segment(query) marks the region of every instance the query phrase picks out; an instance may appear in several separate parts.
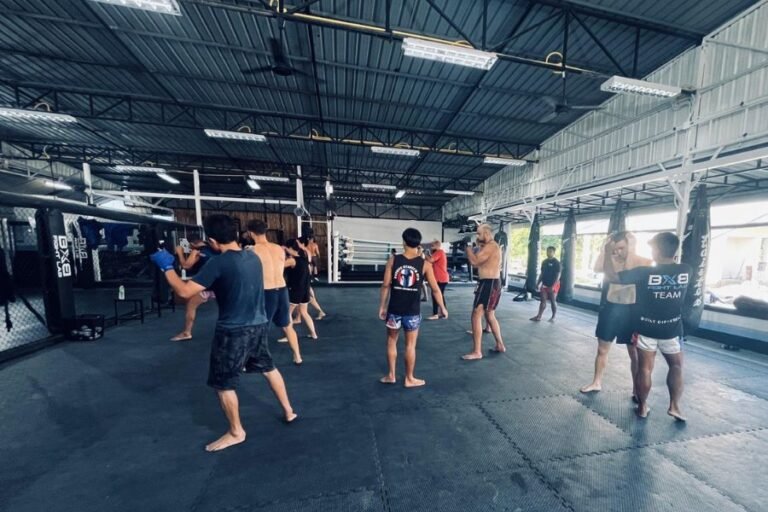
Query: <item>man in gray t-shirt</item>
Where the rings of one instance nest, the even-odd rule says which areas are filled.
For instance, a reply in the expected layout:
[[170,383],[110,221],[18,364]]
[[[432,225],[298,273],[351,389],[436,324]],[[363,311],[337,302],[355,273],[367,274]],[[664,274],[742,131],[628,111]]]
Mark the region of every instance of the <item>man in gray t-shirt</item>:
[[290,404],[282,376],[274,366],[268,346],[267,337],[268,324],[264,306],[264,285],[262,265],[259,258],[251,251],[242,251],[237,242],[237,232],[233,220],[225,215],[212,215],[205,220],[205,228],[211,248],[222,254],[207,263],[190,281],[184,282],[174,272],[174,257],[162,248],[151,256],[152,261],[163,271],[170,285],[181,298],[188,298],[209,288],[215,292],[219,309],[219,315],[211,351],[208,381],[208,385],[217,390],[222,407],[229,422],[229,429],[222,437],[206,446],[206,451],[218,451],[245,441],[246,434],[240,421],[238,400],[236,390],[242,370],[263,373],[283,408],[287,424],[298,418]]

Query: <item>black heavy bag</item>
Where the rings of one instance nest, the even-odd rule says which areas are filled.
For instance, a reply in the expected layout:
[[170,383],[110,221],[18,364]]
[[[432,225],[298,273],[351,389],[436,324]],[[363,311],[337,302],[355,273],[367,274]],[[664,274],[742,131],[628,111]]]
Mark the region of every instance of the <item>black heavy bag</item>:
[[538,214],[535,214],[530,228],[528,247],[528,253],[526,277],[525,290],[531,293],[536,293],[538,265],[539,254],[540,250],[540,224]]
[[502,222],[499,227],[499,231],[495,234],[494,239],[501,249],[501,261],[500,278],[503,287],[506,287],[507,281],[508,241],[508,237],[506,232],[504,223]]
[[49,331],[54,334],[64,332],[69,321],[75,317],[73,289],[73,256],[70,250],[65,226],[62,213],[57,209],[42,208],[37,210],[35,217],[37,227],[38,249],[40,256],[46,322]]
[[11,330],[13,326],[10,315],[9,307],[9,303],[15,302],[14,284],[11,276],[8,270],[6,262],[6,258],[4,250],[0,247],[0,306],[4,307],[5,319],[5,326],[7,331]]
[[686,333],[690,333],[696,329],[700,322],[704,306],[705,290],[705,281],[710,243],[710,211],[705,185],[699,185],[697,192],[687,217],[685,232],[682,248],[681,262],[690,266],[692,271],[683,307],[683,320]]
[[620,198],[616,203],[609,220],[608,235],[611,235],[620,232],[626,231],[626,205]]
[[575,260],[576,238],[577,234],[576,227],[576,219],[572,209],[565,221],[562,235],[561,258],[561,267],[560,290],[558,298],[566,302],[572,300],[574,295],[575,273]]

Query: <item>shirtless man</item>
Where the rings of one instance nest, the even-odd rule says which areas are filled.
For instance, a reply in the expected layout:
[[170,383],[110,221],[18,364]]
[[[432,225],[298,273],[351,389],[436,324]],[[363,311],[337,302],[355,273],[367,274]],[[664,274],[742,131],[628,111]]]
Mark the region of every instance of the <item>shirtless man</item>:
[[248,232],[254,243],[253,250],[261,261],[264,275],[265,307],[267,316],[276,326],[282,328],[293,354],[293,361],[297,366],[302,363],[297,333],[293,327],[290,316],[290,307],[287,288],[283,273],[285,264],[285,253],[282,247],[268,241],[266,235],[268,228],[267,224],[260,220],[250,220],[247,225]]
[[506,352],[498,322],[495,316],[495,311],[501,296],[501,288],[500,273],[502,252],[500,247],[494,240],[491,226],[482,223],[477,229],[477,241],[483,246],[476,254],[470,246],[465,250],[470,265],[477,267],[479,280],[475,293],[472,316],[473,351],[461,357],[465,360],[477,360],[482,358],[482,319],[484,316],[494,336],[496,344],[492,351],[498,353]]
[[[635,285],[605,281],[603,288],[604,294],[599,312],[596,333],[598,342],[593,381],[579,390],[583,393],[596,392],[602,390],[602,380],[609,351],[613,343],[626,345],[631,364],[631,374],[633,385],[632,399],[637,402],[636,383],[638,371],[638,356],[636,347],[631,343],[634,329],[632,311],[636,296]],[[617,273],[651,265],[652,261],[636,255],[635,250],[636,241],[633,235],[627,232],[617,232],[607,238],[605,245],[612,247],[612,267]],[[594,267],[595,272],[603,273],[605,269],[605,256],[601,253]]]

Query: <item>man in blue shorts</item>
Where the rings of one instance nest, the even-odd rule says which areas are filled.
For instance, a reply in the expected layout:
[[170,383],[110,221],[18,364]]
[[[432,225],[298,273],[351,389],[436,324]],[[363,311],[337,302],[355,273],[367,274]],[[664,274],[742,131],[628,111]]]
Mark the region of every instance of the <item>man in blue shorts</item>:
[[236,391],[243,368],[263,374],[283,409],[285,421],[290,423],[298,418],[290,404],[282,376],[274,366],[267,342],[267,318],[265,313],[262,263],[252,251],[243,251],[237,243],[237,232],[235,222],[227,215],[212,215],[205,220],[205,228],[211,247],[221,254],[207,263],[191,280],[183,282],[174,270],[174,257],[162,248],[151,256],[152,261],[163,271],[169,284],[180,297],[188,298],[207,289],[213,290],[217,297],[219,313],[210,356],[208,384],[216,390],[223,410],[229,423],[229,430],[217,440],[207,445],[206,450],[210,452],[222,450],[245,441],[246,435],[240,420],[238,399]]
[[447,318],[448,314],[439,286],[435,278],[431,264],[422,257],[419,250],[422,238],[421,234],[417,229],[407,228],[402,235],[404,251],[389,258],[385,270],[380,299],[379,318],[386,321],[388,374],[379,380],[386,384],[394,384],[396,380],[397,343],[400,329],[404,329],[406,346],[405,359],[405,387],[416,387],[425,385],[425,380],[415,378],[414,374],[416,357],[416,346],[421,319],[421,309],[420,292],[426,277],[443,317]]

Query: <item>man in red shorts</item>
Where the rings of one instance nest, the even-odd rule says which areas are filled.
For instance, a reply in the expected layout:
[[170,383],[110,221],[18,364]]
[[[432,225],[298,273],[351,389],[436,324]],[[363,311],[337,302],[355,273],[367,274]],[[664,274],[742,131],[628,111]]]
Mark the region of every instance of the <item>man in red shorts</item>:
[[551,246],[546,249],[547,257],[542,263],[541,271],[538,280],[540,296],[540,302],[538,314],[530,319],[537,322],[541,320],[543,314],[546,309],[547,301],[551,301],[552,315],[549,321],[551,322],[555,320],[557,310],[556,299],[560,286],[561,265],[559,261],[555,256],[556,248]]

